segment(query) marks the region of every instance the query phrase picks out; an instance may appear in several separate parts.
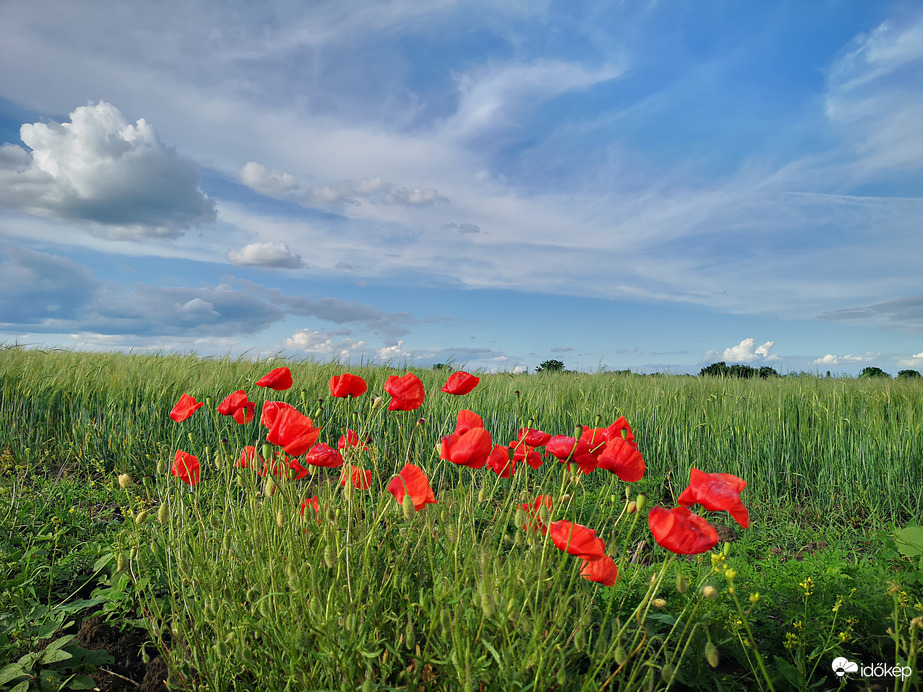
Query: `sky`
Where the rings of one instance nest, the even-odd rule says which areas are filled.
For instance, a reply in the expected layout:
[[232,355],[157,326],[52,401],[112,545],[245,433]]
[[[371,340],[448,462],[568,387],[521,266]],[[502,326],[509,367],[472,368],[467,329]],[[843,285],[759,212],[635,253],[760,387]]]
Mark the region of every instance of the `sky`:
[[914,0],[658,1],[298,0],[5,0],[0,7],[0,343],[39,347],[387,364],[412,368],[444,363],[474,371],[523,372],[554,358],[573,370],[693,373],[718,360],[790,372],[853,375],[871,365],[890,373],[923,366],[923,6]]

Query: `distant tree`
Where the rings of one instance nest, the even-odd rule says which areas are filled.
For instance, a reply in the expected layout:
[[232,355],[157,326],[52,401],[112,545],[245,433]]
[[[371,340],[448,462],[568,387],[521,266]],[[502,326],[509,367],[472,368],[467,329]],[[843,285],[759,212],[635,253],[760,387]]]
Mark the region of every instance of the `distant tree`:
[[761,366],[758,373],[760,378],[765,379],[772,377],[778,377],[779,373],[773,368],[768,366]]
[[449,365],[445,363],[436,363],[432,365],[432,369],[435,370],[441,370],[448,369]]
[[923,377],[919,371],[911,369],[907,369],[903,370],[900,370],[897,375],[897,379],[917,379]]
[[888,373],[877,367],[869,366],[864,368],[863,369],[858,377],[863,378],[868,378],[885,377],[890,379],[891,377]]
[[565,372],[565,367],[564,363],[558,360],[550,359],[551,360],[546,360],[539,364],[535,370],[535,372]]
[[700,376],[728,376],[728,371],[729,369],[727,365],[724,361],[720,361],[702,368],[699,373]]

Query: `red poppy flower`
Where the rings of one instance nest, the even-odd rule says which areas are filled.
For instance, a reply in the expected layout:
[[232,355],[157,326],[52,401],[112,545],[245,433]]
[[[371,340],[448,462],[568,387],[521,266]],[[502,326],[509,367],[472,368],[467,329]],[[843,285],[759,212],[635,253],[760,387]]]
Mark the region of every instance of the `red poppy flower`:
[[251,445],[243,447],[239,458],[235,465],[238,468],[248,468],[261,465],[263,462],[262,458],[258,455],[255,447]]
[[607,443],[597,461],[597,467],[612,472],[625,482],[636,482],[643,478],[645,471],[645,463],[642,456],[634,444],[621,437],[616,437]]
[[313,466],[331,468],[342,466],[344,461],[339,451],[323,443],[318,443],[312,447],[307,453],[305,457],[305,462]]
[[463,409],[458,412],[455,432],[459,434],[463,434],[473,428],[484,428],[484,424],[482,419],[479,415],[468,409]]
[[355,431],[347,428],[346,435],[340,436],[338,443],[338,449],[343,449],[347,447],[359,447],[362,449],[368,449],[365,445],[361,445],[358,435]]
[[538,430],[530,428],[519,428],[518,433],[519,441],[531,447],[539,447],[547,445],[552,436],[548,433]]
[[272,370],[256,382],[256,386],[267,387],[274,390],[280,391],[290,389],[293,383],[291,373],[288,367],[280,367]]
[[727,510],[732,517],[745,529],[749,527],[749,515],[740,498],[740,494],[747,484],[744,480],[732,474],[722,473],[706,473],[692,467],[690,474],[690,484],[681,494],[677,500],[678,503],[687,507],[697,503],[707,510],[714,511],[720,511]]
[[417,409],[423,404],[425,394],[423,385],[420,379],[413,373],[409,372],[403,376],[388,376],[384,388],[386,392],[392,396],[392,400],[389,405],[389,411],[402,410],[408,411]]
[[367,383],[362,377],[349,373],[343,373],[342,375],[332,376],[329,382],[329,387],[331,396],[341,398],[345,398],[349,396],[358,397],[367,391]]
[[411,464],[405,464],[399,474],[389,482],[387,489],[395,498],[398,504],[402,504],[405,495],[409,494],[417,511],[421,510],[426,504],[435,503],[436,500],[426,475],[421,469]]
[[509,478],[514,476],[516,460],[510,458],[508,448],[502,445],[496,444],[487,460],[487,464],[500,478]]
[[205,403],[198,402],[191,396],[184,393],[171,411],[169,415],[175,422],[181,422],[187,419]]
[[717,532],[705,519],[695,514],[686,507],[680,506],[670,510],[660,507],[653,507],[648,514],[648,523],[655,540],[660,546],[676,554],[699,554],[714,548],[718,542]]
[[568,464],[576,464],[582,472],[588,474],[596,468],[597,457],[591,453],[588,442],[582,437],[578,440],[572,437],[562,435],[558,435],[550,438],[546,446],[546,451],[563,462]]
[[587,559],[601,558],[605,555],[605,542],[596,536],[595,530],[586,527],[566,520],[552,522],[549,526],[548,533],[557,548],[570,554]]
[[602,430],[602,437],[607,442],[618,438],[625,439],[629,442],[633,443],[635,438],[631,428],[627,420],[624,416],[620,416],[617,420]]
[[291,457],[287,459],[288,467],[290,469],[294,472],[293,479],[300,480],[309,475],[309,470],[300,464],[297,458]]
[[276,416],[281,409],[294,409],[294,407],[284,402],[266,401],[263,405],[260,424],[268,428],[271,428]]
[[248,401],[245,390],[239,390],[227,396],[217,408],[219,414],[232,416],[237,423],[244,424],[253,419],[254,415],[255,404]]
[[492,443],[490,433],[483,428],[473,428],[462,434],[456,433],[442,438],[442,450],[439,458],[451,461],[455,464],[476,469],[482,468],[487,462],[492,450]]
[[[354,487],[360,490],[365,490],[371,488],[372,474],[371,470],[364,470],[352,465],[349,475],[350,479]],[[345,467],[341,472],[340,483],[345,486],[347,479],[347,472]]]
[[173,463],[171,467],[171,474],[183,482],[191,486],[197,485],[200,481],[201,469],[198,458],[183,451],[178,450],[175,455]]
[[281,446],[289,454],[293,456],[300,456],[315,444],[319,436],[320,430],[314,427],[312,420],[295,409],[291,407],[287,408],[278,408],[266,438],[269,443]]
[[464,395],[469,393],[476,387],[479,382],[479,378],[464,371],[459,371],[452,374],[448,379],[446,383],[440,390],[453,395]]
[[517,462],[526,462],[531,468],[536,469],[540,467],[543,463],[542,457],[533,447],[526,444],[519,440],[509,442],[509,447],[513,449],[513,459]]
[[319,500],[317,496],[313,496],[302,501],[300,508],[300,512],[303,517],[306,507],[312,507],[314,510],[318,518],[318,521],[320,521],[320,511]]
[[552,500],[551,496],[545,495],[538,495],[532,503],[527,502],[520,505],[527,515],[530,521],[523,525],[523,530],[530,530],[536,532],[540,530],[544,533],[547,533],[547,528],[541,520],[539,514],[540,510],[543,505],[547,507],[550,513],[552,506]]
[[610,587],[614,585],[618,579],[618,570],[614,561],[610,556],[604,556],[591,560],[585,558],[581,572],[581,576],[590,581],[597,582],[605,586]]

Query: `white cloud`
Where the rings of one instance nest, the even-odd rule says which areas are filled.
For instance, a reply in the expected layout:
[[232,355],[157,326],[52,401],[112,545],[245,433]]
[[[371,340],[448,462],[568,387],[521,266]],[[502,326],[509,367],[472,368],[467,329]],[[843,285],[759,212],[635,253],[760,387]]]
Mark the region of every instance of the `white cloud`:
[[781,360],[780,356],[770,354],[775,341],[768,341],[757,347],[753,338],[746,338],[735,346],[726,348],[721,352],[714,350],[708,352],[703,359],[704,362],[722,361],[736,363],[751,363],[757,361],[763,361],[768,362]]
[[176,237],[193,226],[215,222],[215,204],[199,189],[200,173],[195,165],[179,157],[176,150],[162,144],[150,124],[142,118],[133,124],[128,123],[118,109],[102,101],[94,105],[78,107],[71,113],[69,122],[23,124],[20,136],[30,151],[7,144],[0,153],[0,206],[58,220],[87,222],[97,232],[110,238],[138,240],[154,237]]
[[914,368],[923,367],[923,352],[922,352],[911,355],[910,357],[898,359],[898,364],[903,367],[910,368]]
[[283,242],[260,242],[249,244],[238,250],[232,250],[227,253],[228,260],[233,264],[241,266],[250,266],[270,268],[298,268],[304,266],[304,262],[299,255],[291,251],[287,244]]
[[290,349],[323,357],[347,357],[360,350],[365,346],[365,341],[357,341],[343,336],[350,330],[337,330],[330,332],[302,329],[295,332],[292,337],[285,340],[285,346]]
[[923,132],[919,126],[923,119],[923,92],[919,88],[918,76],[923,70],[923,17],[906,22],[884,22],[870,33],[857,36],[845,52],[829,69],[826,99],[826,114],[849,140],[860,154],[864,165],[873,169],[896,168],[919,169],[923,160]]
[[302,190],[290,174],[274,170],[269,170],[255,162],[247,162],[239,173],[239,178],[243,184],[264,195],[275,198],[281,198],[291,193],[301,194]]
[[830,365],[853,364],[874,361],[878,356],[878,354],[868,353],[863,356],[859,356],[851,354],[839,355],[829,353],[824,356],[812,361],[812,365]]

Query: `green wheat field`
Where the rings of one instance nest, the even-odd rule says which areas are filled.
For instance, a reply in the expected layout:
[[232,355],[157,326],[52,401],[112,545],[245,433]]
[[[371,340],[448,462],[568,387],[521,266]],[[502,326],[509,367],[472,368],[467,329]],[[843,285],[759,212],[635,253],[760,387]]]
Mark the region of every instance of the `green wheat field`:
[[[483,374],[472,393],[456,397],[439,391],[454,369],[398,368],[163,355],[85,353],[4,347],[0,360],[0,690],[139,689],[141,678],[104,649],[91,649],[75,634],[91,617],[136,638],[137,671],[159,664],[161,689],[192,690],[918,690],[923,665],[923,402],[923,380],[853,379],[789,376],[756,379],[599,373]],[[550,457],[536,470],[520,463],[510,478],[440,460],[439,444],[454,430],[459,409],[477,412],[495,443],[506,445],[525,427],[571,436],[577,426],[604,427],[624,415],[647,466],[643,479],[631,484],[602,469],[583,475]],[[342,469],[312,467],[300,480],[236,464],[245,446],[270,455],[259,413],[265,401],[284,401],[311,418],[332,448],[349,428],[366,444],[343,451],[355,466],[373,472],[370,489],[340,483]],[[703,512],[722,539],[712,551],[677,556],[656,545],[645,517],[653,506],[673,508],[693,469],[741,477],[751,525],[744,530],[725,512]],[[593,529],[618,567],[618,581],[611,587],[582,578],[580,561],[528,526],[529,508],[540,494],[550,499],[541,521],[565,520]],[[436,501],[414,512],[385,489],[407,462],[425,471]],[[388,411],[385,379],[408,372],[423,380],[426,401],[414,411]],[[215,410],[227,395],[242,388],[255,406],[255,419],[242,425]],[[354,399],[333,398],[327,381],[345,371],[364,377],[369,391]],[[178,449],[201,460],[201,481],[192,487],[169,473]],[[254,386],[270,369],[289,366],[295,384],[284,392]],[[207,404],[187,420],[175,423],[168,414],[184,393]],[[831,664],[841,657],[859,666],[839,677]]]

